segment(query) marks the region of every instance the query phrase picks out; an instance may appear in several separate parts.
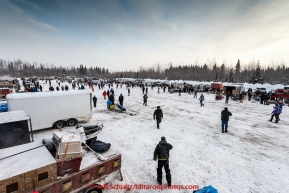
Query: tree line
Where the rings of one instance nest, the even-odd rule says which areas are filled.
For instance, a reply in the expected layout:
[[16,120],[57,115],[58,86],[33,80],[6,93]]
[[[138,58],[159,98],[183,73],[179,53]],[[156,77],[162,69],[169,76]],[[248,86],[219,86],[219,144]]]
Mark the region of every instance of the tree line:
[[171,63],[166,65],[156,64],[151,67],[141,67],[136,71],[127,71],[115,72],[114,75],[115,77],[120,78],[130,77],[139,78],[165,79],[166,78],[170,80],[187,80],[204,81],[227,82],[237,83],[237,82],[262,83],[280,84],[289,85],[289,67],[286,67],[284,63],[278,64],[271,63],[268,67],[261,67],[260,61],[256,62],[252,62],[248,64],[242,65],[239,59],[233,67],[233,65],[229,66],[223,63],[219,66],[214,62],[209,62],[207,65],[206,63],[202,65],[197,63],[189,65],[181,65],[175,66]]
[[109,74],[109,70],[104,68],[98,67],[86,67],[85,65],[81,64],[77,67],[72,66],[68,68],[69,67],[54,66],[56,65],[50,64],[46,64],[34,62],[33,63],[25,62],[19,59],[17,60],[12,61],[8,60],[0,59],[0,75],[8,75],[16,77],[30,77],[34,76],[41,77],[53,76],[62,77],[67,76],[86,77],[84,76],[91,77],[95,76],[93,77],[105,78]]
[[143,79],[148,78],[155,79],[184,80],[206,81],[227,82],[238,82],[261,83],[281,84],[288,85],[289,83],[289,68],[283,63],[278,64],[272,63],[266,67],[262,67],[260,61],[256,62],[254,61],[247,64],[241,64],[240,60],[237,60],[236,64],[228,66],[225,63],[218,65],[213,61],[203,64],[199,64],[196,60],[195,64],[185,65],[178,65],[176,66],[171,63],[163,65],[158,63],[149,67],[140,67],[136,70],[130,70],[111,72],[107,69],[99,67],[87,67],[81,63],[78,68],[73,66],[69,67],[54,66],[53,64],[31,63],[21,61],[20,59],[12,61],[0,59],[0,75],[9,75],[19,77],[44,76],[60,76],[58,77],[67,76],[86,77],[107,78],[139,78]]

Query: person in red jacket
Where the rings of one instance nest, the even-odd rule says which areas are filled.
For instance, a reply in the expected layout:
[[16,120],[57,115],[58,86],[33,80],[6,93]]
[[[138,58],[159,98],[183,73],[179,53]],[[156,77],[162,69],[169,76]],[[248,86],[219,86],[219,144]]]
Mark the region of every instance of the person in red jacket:
[[106,91],[103,92],[104,99],[106,99],[106,95],[107,95]]

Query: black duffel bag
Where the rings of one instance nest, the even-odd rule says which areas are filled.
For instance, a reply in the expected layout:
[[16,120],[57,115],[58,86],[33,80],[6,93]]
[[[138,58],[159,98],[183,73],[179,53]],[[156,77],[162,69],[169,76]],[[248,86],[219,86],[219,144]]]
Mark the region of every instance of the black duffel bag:
[[111,146],[111,144],[110,143],[106,143],[98,140],[96,140],[96,136],[95,138],[93,138],[89,140],[87,140],[87,144],[89,144],[89,147],[95,151],[95,152],[102,153],[108,151]]

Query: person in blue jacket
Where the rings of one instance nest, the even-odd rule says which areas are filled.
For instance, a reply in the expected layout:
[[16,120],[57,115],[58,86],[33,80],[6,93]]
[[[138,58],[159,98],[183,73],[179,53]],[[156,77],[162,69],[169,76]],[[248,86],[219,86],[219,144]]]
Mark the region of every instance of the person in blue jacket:
[[280,109],[278,117],[278,121],[280,121],[280,114],[282,113],[282,109],[284,105],[282,100],[281,102],[280,100],[279,105]]
[[204,100],[204,96],[205,95],[201,94],[199,99],[200,101],[201,106],[204,106],[203,102]]
[[272,113],[271,119],[268,121],[271,121],[271,123],[275,115],[275,123],[278,123],[279,119],[280,109],[280,107],[278,103],[277,102],[273,108],[274,108],[274,109]]

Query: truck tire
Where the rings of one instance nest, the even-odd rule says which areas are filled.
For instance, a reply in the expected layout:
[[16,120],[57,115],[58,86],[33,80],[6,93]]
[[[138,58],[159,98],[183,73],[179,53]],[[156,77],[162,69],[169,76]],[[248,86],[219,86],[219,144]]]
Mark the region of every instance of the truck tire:
[[102,191],[103,187],[98,185],[98,184],[95,186],[90,187],[83,192],[84,193],[102,193]]
[[58,121],[54,123],[54,127],[57,129],[59,128],[63,128],[65,126],[65,122],[63,121]]
[[72,118],[67,120],[67,125],[70,126],[75,126],[78,121],[76,119]]
[[43,143],[50,152],[54,150],[55,148],[53,144],[53,141],[52,140],[48,138],[44,138],[42,141],[42,145]]

